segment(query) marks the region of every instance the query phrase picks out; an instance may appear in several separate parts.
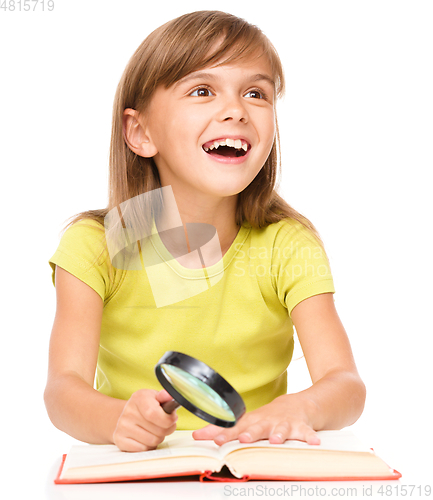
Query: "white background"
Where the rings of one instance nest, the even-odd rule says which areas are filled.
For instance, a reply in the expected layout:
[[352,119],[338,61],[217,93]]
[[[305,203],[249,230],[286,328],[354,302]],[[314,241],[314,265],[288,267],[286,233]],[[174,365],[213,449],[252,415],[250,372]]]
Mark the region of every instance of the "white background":
[[[433,278],[431,176],[433,164],[433,2],[417,0],[311,1],[188,1],[180,2],[55,0],[54,12],[43,12],[40,3],[33,12],[23,12],[0,9],[0,141],[2,237],[1,249],[2,303],[2,450],[8,454],[5,477],[13,482],[18,499],[27,489],[32,498],[45,498],[51,469],[75,441],[52,426],[44,410],[43,392],[46,379],[49,337],[55,311],[55,296],[48,260],[56,249],[65,219],[83,210],[105,207],[112,104],[116,87],[128,59],[148,33],[166,21],[193,10],[225,10],[258,25],[276,46],[285,68],[288,92],[278,108],[283,158],[281,192],[290,204],[313,221],[324,239],[335,281],[337,309],[348,333],[361,375],[369,392],[364,413],[352,429],[390,465],[403,473],[404,484],[432,484],[423,448],[432,445],[432,282]],[[303,359],[289,367],[290,391],[302,390],[310,384]],[[67,497],[75,498],[76,488]]]

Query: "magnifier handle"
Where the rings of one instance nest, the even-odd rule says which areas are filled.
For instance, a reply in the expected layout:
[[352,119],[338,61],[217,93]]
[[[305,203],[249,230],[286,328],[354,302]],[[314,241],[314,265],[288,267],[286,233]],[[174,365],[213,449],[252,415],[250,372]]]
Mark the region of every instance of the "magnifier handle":
[[177,408],[181,406],[179,403],[178,403],[173,399],[171,400],[166,402],[162,404],[161,405],[162,409],[167,413],[170,414]]

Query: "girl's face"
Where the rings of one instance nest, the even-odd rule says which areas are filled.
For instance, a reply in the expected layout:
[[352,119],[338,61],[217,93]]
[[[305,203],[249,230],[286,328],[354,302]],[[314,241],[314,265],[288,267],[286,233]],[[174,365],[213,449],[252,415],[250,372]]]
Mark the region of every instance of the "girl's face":
[[250,184],[263,166],[271,150],[275,134],[274,89],[270,64],[264,56],[254,60],[216,67],[210,67],[189,74],[169,88],[161,86],[156,90],[145,117],[145,128],[147,137],[157,152],[154,157],[160,176],[162,186],[171,185],[175,193],[181,193],[198,200],[201,194],[218,198],[236,195]]

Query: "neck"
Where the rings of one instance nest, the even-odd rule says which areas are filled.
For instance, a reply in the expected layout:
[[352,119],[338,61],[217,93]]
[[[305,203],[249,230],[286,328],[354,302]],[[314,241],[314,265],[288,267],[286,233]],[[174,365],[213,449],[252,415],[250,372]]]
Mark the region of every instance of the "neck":
[[226,253],[231,246],[239,231],[239,227],[236,223],[235,218],[237,199],[237,195],[214,200],[208,198],[202,199],[192,199],[179,193],[175,193],[173,189],[177,208],[164,210],[158,222],[158,228],[179,226],[169,222],[178,219],[177,212],[179,213],[183,228],[183,231],[172,231],[170,237],[169,232],[159,234],[167,248],[181,247],[185,248],[185,241],[189,253],[195,245],[190,243],[198,240],[203,241],[199,244],[202,246],[206,243],[206,236],[199,226],[197,226],[199,233],[202,231],[201,235],[189,228],[188,230],[187,224],[208,224],[212,226],[216,229],[218,237],[220,249],[222,256]]

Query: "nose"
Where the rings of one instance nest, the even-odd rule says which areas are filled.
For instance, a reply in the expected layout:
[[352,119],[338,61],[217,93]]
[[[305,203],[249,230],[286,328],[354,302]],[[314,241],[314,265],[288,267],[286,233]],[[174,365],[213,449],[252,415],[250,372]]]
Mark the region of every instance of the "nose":
[[248,113],[245,104],[242,100],[242,97],[234,96],[227,96],[224,101],[224,104],[222,108],[220,113],[220,117],[221,121],[230,121],[247,123],[249,119]]

